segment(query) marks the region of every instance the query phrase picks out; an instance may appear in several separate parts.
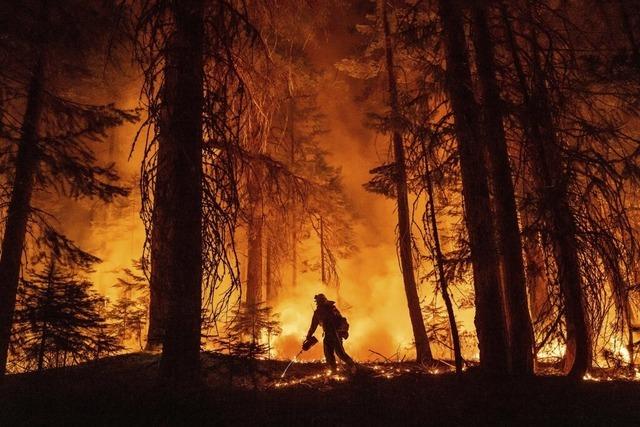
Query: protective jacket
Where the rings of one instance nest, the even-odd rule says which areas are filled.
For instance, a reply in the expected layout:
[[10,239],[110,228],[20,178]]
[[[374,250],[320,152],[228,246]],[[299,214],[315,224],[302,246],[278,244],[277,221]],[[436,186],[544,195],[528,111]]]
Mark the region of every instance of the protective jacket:
[[318,326],[318,325],[322,326],[325,336],[330,334],[335,335],[336,333],[336,329],[341,318],[342,317],[335,305],[335,301],[326,301],[325,303],[319,304],[314,312],[309,330],[307,336],[307,338],[311,337],[315,332]]

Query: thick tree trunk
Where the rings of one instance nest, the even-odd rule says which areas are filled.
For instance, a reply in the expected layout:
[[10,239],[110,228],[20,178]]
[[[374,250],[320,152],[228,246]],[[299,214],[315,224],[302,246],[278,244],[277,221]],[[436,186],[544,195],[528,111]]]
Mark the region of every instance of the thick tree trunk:
[[[298,264],[297,243],[298,238],[297,233],[295,229],[296,225],[297,217],[295,214],[292,214],[293,221],[292,222],[294,225],[291,234],[291,252],[292,250],[291,259],[291,269],[292,267],[291,276],[291,288],[294,289],[297,287],[298,278],[297,265]],[[294,210],[295,208],[295,202],[294,204]]]
[[[292,189],[290,194],[291,200],[290,227],[291,249],[291,289],[296,288],[298,279],[298,273],[297,269],[298,265],[298,255],[297,251],[298,247],[298,225],[296,192]],[[296,164],[296,142],[295,125],[296,107],[295,96],[292,87],[292,83],[290,83],[289,90],[289,144],[289,168],[294,171]]]
[[274,243],[270,240],[274,237],[269,235],[265,244],[266,245],[265,268],[265,279],[266,301],[267,306],[272,307],[275,299],[277,290],[276,287],[275,268],[274,261]]
[[326,270],[325,246],[324,233],[324,221],[322,216],[320,216],[320,222],[319,226],[320,236],[319,235],[320,243],[320,253],[321,275],[321,280],[324,285],[328,285],[328,276]]
[[522,117],[531,169],[537,188],[544,219],[551,244],[558,273],[558,279],[564,303],[566,334],[565,373],[574,378],[582,378],[591,364],[591,345],[583,297],[581,271],[578,255],[577,229],[574,216],[568,198],[568,186],[567,177],[564,171],[564,162],[559,151],[559,144],[556,138],[548,94],[542,68],[539,63],[539,55],[536,35],[532,29],[529,35],[531,64],[533,77],[532,88],[530,93],[521,64],[517,46],[510,24],[506,7],[501,3],[501,12],[508,38],[513,61],[517,72],[526,110]]
[[[524,244],[525,255],[527,260],[527,276],[530,306],[533,320],[537,320],[542,313],[543,308],[548,299],[548,293],[543,275],[544,261],[544,255],[541,247],[542,243],[537,233],[534,235],[525,239]],[[512,30],[505,4],[500,2],[500,11],[507,37],[507,42],[511,51],[513,62],[525,105],[529,111],[530,100],[529,91],[525,75],[517,50],[517,43]],[[533,222],[532,218],[536,216],[535,212],[524,211],[522,216],[526,228],[530,228]],[[523,117],[525,132],[525,136],[528,140],[532,138],[530,128],[527,117]],[[534,193],[538,190],[533,188],[529,190]]]
[[427,149],[426,144],[422,140],[422,146],[424,157],[425,169],[425,173],[424,177],[428,200],[427,212],[430,222],[434,244],[435,258],[439,282],[448,317],[451,334],[452,345],[454,353],[454,357],[456,372],[458,374],[462,373],[462,367],[463,361],[462,357],[458,330],[452,300],[448,288],[448,281],[445,273],[444,266],[445,259],[441,248],[439,232],[436,213],[435,202]]
[[246,300],[247,306],[252,307],[262,302],[262,286],[263,282],[262,278],[263,264],[263,220],[262,197],[259,180],[259,177],[254,175],[254,173],[258,174],[257,170],[250,173],[248,180],[249,207],[247,228],[248,248],[247,270],[246,293]]
[[433,359],[423,319],[415,277],[413,262],[411,228],[408,198],[404,148],[402,136],[399,129],[401,118],[398,101],[397,84],[394,67],[393,52],[385,0],[378,0],[378,7],[383,29],[386,57],[386,68],[388,79],[390,104],[393,124],[395,128],[392,133],[393,150],[396,169],[396,189],[398,220],[400,257],[404,286],[415,342],[417,361],[431,363]]
[[525,274],[516,202],[508,151],[502,119],[501,99],[495,74],[493,42],[488,27],[486,9],[479,3],[474,3],[472,9],[474,42],[477,68],[481,89],[484,137],[488,150],[488,162],[493,200],[498,252],[502,266],[502,287],[505,304],[505,318],[509,341],[510,359],[510,369],[512,374],[521,375],[531,375],[533,371],[533,331],[527,301]]
[[199,372],[202,264],[202,119],[203,97],[203,0],[184,0],[172,4],[174,30],[169,39],[166,54],[164,90],[162,96],[164,118],[162,122],[166,124],[166,139],[168,163],[166,171],[169,175],[166,211],[168,226],[164,237],[167,249],[166,258],[169,262],[167,286],[168,296],[166,332],[160,366],[161,375],[172,380],[182,381],[196,378]]
[[15,175],[12,193],[8,208],[0,259],[0,376],[5,373],[15,304],[20,272],[21,260],[25,241],[27,225],[30,209],[30,202],[34,186],[34,179],[38,166],[38,134],[43,108],[44,60],[44,55],[41,56],[33,70],[28,92],[27,104],[22,124],[21,137],[15,164]]
[[479,131],[478,107],[473,96],[468,54],[460,5],[450,0],[439,0],[439,12],[442,23],[447,67],[446,71],[447,85],[454,117],[459,150],[462,176],[465,217],[469,238],[473,268],[476,307],[475,324],[479,342],[481,368],[487,372],[502,374],[508,372],[508,344],[502,302],[498,261],[493,226],[491,218],[487,173],[483,152],[484,148]]
[[171,135],[169,135],[169,123],[162,122],[169,119],[165,113],[160,116],[158,143],[156,179],[154,197],[154,204],[152,216],[151,259],[149,321],[146,347],[147,351],[156,351],[161,349],[165,333],[169,299],[168,292],[168,285],[169,271],[171,260],[166,259],[170,252],[165,238],[171,226],[167,209],[170,205],[171,189],[171,157],[172,151],[169,146],[171,142]]
[[[563,297],[564,305],[567,339],[565,359],[565,370],[571,377],[579,379],[583,377],[591,363],[591,346],[583,296],[581,274],[578,256],[575,221],[569,205],[566,201],[566,192],[561,189],[562,184],[556,183],[551,184],[552,194],[547,195],[546,205],[552,205],[548,212],[548,216],[554,253],[558,270],[558,277]],[[556,165],[561,163],[549,163]]]

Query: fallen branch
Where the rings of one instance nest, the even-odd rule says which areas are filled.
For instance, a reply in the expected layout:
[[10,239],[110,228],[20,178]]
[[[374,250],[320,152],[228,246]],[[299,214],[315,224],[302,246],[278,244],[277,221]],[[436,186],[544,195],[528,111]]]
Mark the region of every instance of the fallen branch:
[[387,362],[390,363],[394,363],[391,360],[382,354],[373,350],[369,349],[368,351],[381,357]]

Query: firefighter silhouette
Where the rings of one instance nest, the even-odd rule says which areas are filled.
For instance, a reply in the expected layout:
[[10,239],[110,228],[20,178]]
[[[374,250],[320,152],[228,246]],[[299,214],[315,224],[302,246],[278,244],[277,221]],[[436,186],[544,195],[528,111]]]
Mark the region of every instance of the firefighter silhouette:
[[330,368],[332,373],[336,373],[337,369],[335,354],[348,366],[351,371],[355,371],[357,366],[351,357],[345,352],[342,341],[348,337],[348,325],[347,321],[340,313],[336,306],[334,301],[328,300],[324,294],[319,294],[314,297],[317,307],[314,312],[311,323],[305,342],[311,340],[318,326],[322,326],[324,335],[323,344],[325,357],[326,361]]

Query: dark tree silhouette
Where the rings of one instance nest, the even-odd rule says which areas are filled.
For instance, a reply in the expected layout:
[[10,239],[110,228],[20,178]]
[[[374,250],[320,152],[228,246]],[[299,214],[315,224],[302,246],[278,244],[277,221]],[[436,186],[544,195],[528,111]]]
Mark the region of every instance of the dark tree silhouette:
[[458,141],[463,189],[465,216],[469,238],[474,280],[476,307],[475,322],[479,343],[481,367],[489,372],[502,373],[508,371],[508,355],[507,348],[508,340],[502,304],[496,242],[492,220],[487,214],[491,209],[488,184],[488,173],[483,157],[484,145],[480,128],[479,109],[473,94],[468,51],[463,24],[463,15],[459,4],[442,0],[438,4],[443,33],[443,42],[446,55],[446,84],[454,116],[456,136]]
[[[137,273],[128,268],[124,268],[122,276],[117,279],[117,283],[113,287],[119,289],[119,295],[115,302],[109,309],[107,313],[110,321],[122,344],[126,344],[126,341],[134,337],[142,350],[143,346],[143,331],[147,323],[149,301],[148,282],[141,272]],[[139,261],[135,267],[141,268]]]
[[[532,77],[528,80],[521,65],[520,54],[512,36],[511,49],[512,59],[519,78],[520,89],[525,105],[526,113],[521,116],[526,135],[532,174],[541,203],[544,220],[547,225],[558,272],[558,279],[563,296],[567,334],[567,347],[565,359],[565,370],[573,377],[581,378],[591,364],[591,345],[585,310],[580,266],[576,236],[577,229],[574,215],[567,196],[567,178],[564,174],[563,161],[560,155],[545,78],[540,62],[541,53],[537,41],[537,32],[531,26],[528,31],[529,39],[528,53],[531,58],[530,64]],[[502,7],[502,14],[508,31],[511,31],[506,9]]]
[[104,302],[92,289],[92,284],[78,276],[73,270],[75,266],[70,267],[58,264],[54,254],[45,261],[45,265],[40,272],[33,272],[21,284],[13,332],[15,339],[14,347],[17,351],[18,358],[22,355],[26,367],[34,366],[39,372],[48,367],[66,366],[117,352],[121,349],[115,336],[102,333],[106,325],[105,320],[100,314],[100,309]]
[[[100,166],[93,151],[93,145],[104,140],[108,129],[136,119],[134,114],[110,106],[92,106],[57,94],[66,92],[65,85],[56,79],[60,69],[69,70],[70,75],[91,75],[91,62],[109,34],[108,20],[103,19],[107,11],[94,2],[50,2],[46,0],[36,0],[27,2],[4,4],[2,12],[13,17],[13,25],[3,27],[3,37],[11,41],[2,46],[14,60],[8,63],[2,76],[3,81],[11,90],[13,102],[5,103],[4,110],[10,112],[3,127],[3,141],[9,144],[9,154],[5,171],[10,183],[8,206],[0,259],[0,372],[4,373],[10,332],[27,232],[31,220],[42,233],[41,242],[61,241],[65,238],[54,230],[40,211],[34,208],[33,200],[39,190],[47,189],[76,198],[83,197],[96,197],[106,201],[128,194],[128,190],[116,184],[118,177],[112,165]],[[77,49],[68,52],[66,43],[71,39],[77,40]]]
[[401,267],[416,349],[417,361],[431,363],[433,359],[422,316],[413,263],[411,226],[408,200],[407,179],[403,138],[400,129],[402,118],[398,98],[397,84],[394,66],[393,49],[385,0],[379,0],[378,5],[378,12],[384,40],[387,75],[391,114],[392,138],[394,157],[394,177],[398,211],[398,226],[399,234],[398,241],[400,252]]
[[199,0],[190,0],[173,4],[168,10],[174,25],[173,32],[168,36],[163,86],[161,90],[162,104],[159,126],[158,176],[164,176],[166,181],[156,181],[156,208],[164,211],[164,221],[153,224],[162,235],[164,249],[162,259],[166,264],[162,270],[166,275],[168,303],[161,366],[162,375],[171,379],[193,379],[199,374],[202,266],[202,183],[203,107],[203,2]]
[[473,32],[477,71],[481,92],[480,106],[482,117],[482,137],[488,149],[488,166],[495,219],[494,223],[497,234],[497,247],[502,267],[502,290],[504,294],[506,323],[510,352],[510,369],[513,374],[528,375],[533,374],[533,331],[528,308],[524,265],[512,173],[503,124],[502,103],[495,71],[493,42],[487,19],[487,8],[479,2],[472,6]]

